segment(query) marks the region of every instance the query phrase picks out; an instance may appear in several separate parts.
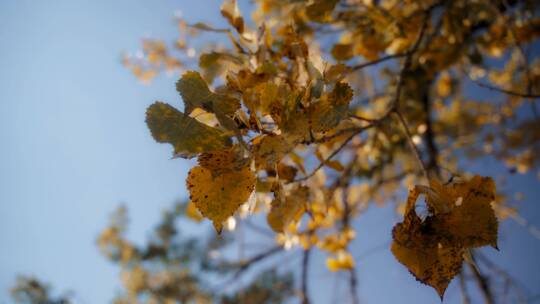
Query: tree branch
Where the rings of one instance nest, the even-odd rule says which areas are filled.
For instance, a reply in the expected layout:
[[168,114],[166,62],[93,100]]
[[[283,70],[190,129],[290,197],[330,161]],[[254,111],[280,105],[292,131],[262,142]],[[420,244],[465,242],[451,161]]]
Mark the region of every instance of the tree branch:
[[420,153],[418,149],[414,143],[412,139],[412,136],[407,124],[404,118],[399,111],[395,111],[394,113],[395,113],[403,128],[405,132],[407,140],[423,172],[424,176],[429,181],[429,177],[428,172],[424,163],[421,158]]
[[357,285],[356,268],[354,267],[352,267],[349,271],[350,276],[349,281],[351,295],[352,301],[353,304],[357,304],[359,303],[359,299],[357,289]]
[[[483,296],[486,304],[494,304],[494,300],[492,292],[487,278],[482,274],[481,274],[479,268],[469,264],[471,270],[479,288],[482,293]],[[473,260],[474,262],[474,255],[472,255]]]
[[308,273],[309,261],[311,250],[310,248],[304,250],[303,254],[302,269],[301,283],[302,301],[303,304],[308,304],[310,303],[308,290]]
[[525,98],[540,98],[540,95],[538,94],[522,93],[504,89],[487,84],[474,80],[473,81],[474,83],[483,88],[490,89],[488,90],[495,91],[509,95],[514,96]]
[[357,71],[366,67],[378,64],[388,60],[393,59],[404,57],[408,55],[408,52],[404,52],[406,53],[401,53],[390,55],[385,56],[373,61],[361,63],[353,66],[350,69],[351,72]]

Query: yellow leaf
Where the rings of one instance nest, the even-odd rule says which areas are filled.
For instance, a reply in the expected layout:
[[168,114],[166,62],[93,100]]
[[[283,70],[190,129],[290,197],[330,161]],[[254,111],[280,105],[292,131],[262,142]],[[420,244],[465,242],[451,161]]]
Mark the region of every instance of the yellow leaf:
[[420,189],[416,188],[410,191],[406,206],[406,214],[403,222],[396,225],[392,230],[393,241],[391,249],[397,260],[408,268],[411,273],[421,282],[431,286],[436,289],[440,297],[442,298],[447,287],[452,279],[461,270],[463,249],[458,247],[452,246],[440,236],[433,232],[430,228],[430,222],[427,220],[423,222],[417,215],[414,208],[417,199],[420,193]]
[[430,234],[425,232],[419,218],[415,221],[406,223],[401,223],[396,226],[393,231],[393,241],[391,250],[398,261],[407,267],[412,274],[421,282],[435,288],[441,298],[442,298],[448,285],[455,275],[459,273],[461,269],[463,258],[462,259],[463,248],[448,245],[447,243],[443,243],[439,236]]
[[201,166],[196,166],[191,169],[186,182],[190,195],[191,200],[204,217],[208,218],[212,221],[217,232],[220,233],[223,227],[223,222],[233,215],[242,204],[247,201],[254,189],[256,178],[248,165],[239,170],[227,172],[217,175],[211,170]]
[[455,242],[466,248],[472,248],[490,245],[497,249],[497,244],[498,222],[494,211],[491,204],[495,199],[495,182],[489,177],[474,176],[472,179],[464,183],[458,183],[447,186],[451,200],[452,208],[450,212],[437,216],[437,221],[434,222],[434,226],[437,230],[445,233]]
[[182,157],[191,157],[196,154],[206,152],[219,151],[231,146],[231,142],[226,133],[218,129],[205,125],[175,109],[175,108],[165,103],[160,102],[156,102],[147,109],[146,116],[146,122],[155,140],[161,143],[169,143],[173,145],[175,155]]
[[288,91],[281,102],[273,106],[272,111],[272,117],[284,134],[290,138],[289,142],[296,141],[300,141],[309,138],[310,132],[309,119],[308,114],[301,102],[305,92],[301,90],[293,91],[285,90]]
[[283,201],[277,199],[272,202],[272,207],[267,217],[267,220],[271,228],[276,232],[282,233],[288,225],[297,220],[303,213],[309,197],[309,188],[303,186],[299,186],[291,191]]
[[331,93],[322,97],[318,102],[309,107],[309,111],[310,123],[313,131],[318,132],[325,132],[337,126],[343,119],[347,117],[349,104],[353,96],[353,92],[347,83],[337,83]]
[[185,215],[196,222],[198,222],[202,221],[203,217],[202,216],[197,209],[197,208],[193,202],[191,201],[189,201],[186,207],[185,211]]
[[324,22],[328,20],[334,8],[338,2],[338,0],[316,0],[309,4],[306,8],[306,14],[310,20],[318,22]]
[[[460,271],[464,254],[471,248],[490,245],[496,248],[498,224],[491,203],[495,198],[495,184],[491,178],[476,176],[465,182],[443,185],[436,180],[430,180],[430,187],[418,186],[411,190],[405,208],[404,221],[396,225],[393,230],[393,238],[392,251],[394,255],[401,263],[407,267],[418,280],[435,288],[441,297],[452,279]],[[415,211],[415,204],[418,197],[421,193],[426,193],[430,215],[424,220],[420,220]]]
[[345,77],[350,71],[350,70],[346,65],[342,64],[331,65],[324,73],[323,77],[325,82],[328,83],[334,83],[342,81]]
[[244,32],[244,21],[237,4],[237,0],[224,0],[224,1],[221,7],[221,13],[236,30],[241,34]]
[[280,179],[288,182],[292,182],[294,179],[297,173],[298,169],[292,166],[287,165],[280,163],[279,163],[277,168],[278,170],[278,175]]
[[355,264],[352,255],[348,252],[343,250],[336,253],[338,254],[334,257],[328,257],[326,261],[327,266],[330,271],[335,272],[341,270],[348,270],[353,269]]
[[353,47],[351,44],[347,44],[339,43],[334,45],[331,51],[332,56],[337,60],[340,61],[345,61],[350,59],[354,56]]
[[225,150],[199,154],[198,161],[199,165],[203,167],[212,171],[215,176],[228,171],[240,170],[247,165],[250,159],[242,157],[242,152],[237,145]]
[[239,58],[228,53],[216,52],[212,52],[208,53],[203,53],[199,58],[199,65],[203,78],[210,83],[218,76],[222,75],[224,71],[228,69],[230,65],[241,64],[241,60]]
[[252,143],[253,145],[252,152],[257,168],[261,168],[272,167],[282,159],[287,153],[291,151],[293,147],[283,136],[277,135],[262,135],[253,139]]

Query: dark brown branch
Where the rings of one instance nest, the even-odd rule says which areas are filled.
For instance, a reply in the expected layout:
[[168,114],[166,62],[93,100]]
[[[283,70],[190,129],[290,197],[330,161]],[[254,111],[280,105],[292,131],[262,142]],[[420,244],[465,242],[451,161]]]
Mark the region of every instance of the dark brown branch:
[[[484,298],[486,304],[494,304],[494,300],[493,295],[491,289],[489,285],[488,278],[483,275],[480,271],[478,267],[476,267],[473,265],[469,265],[472,272],[475,280]],[[474,255],[472,255],[473,260],[474,262]]]
[[439,151],[435,141],[435,134],[434,132],[431,114],[431,103],[429,95],[429,89],[431,85],[431,81],[428,81],[425,85],[423,95],[421,100],[424,113],[425,113],[425,122],[426,126],[425,139],[429,157],[427,165],[427,169],[433,171],[436,175],[436,176],[440,177],[440,170],[438,164],[438,159]]
[[462,303],[465,304],[470,304],[470,296],[469,296],[465,280],[465,276],[463,268],[461,272],[458,276],[459,278],[459,283],[461,291],[462,299]]
[[390,55],[385,56],[373,61],[361,63],[353,66],[350,69],[350,71],[357,71],[364,68],[381,63],[388,60],[404,57],[408,55],[408,52],[404,53],[401,53]]
[[340,130],[333,134],[321,138],[307,143],[322,143],[327,142],[338,137],[352,132],[357,133],[354,135],[357,135],[366,130],[372,128],[377,121],[374,121],[374,124],[370,124],[362,127],[354,127]]
[[509,95],[514,96],[525,98],[540,98],[540,94],[533,94],[516,92],[489,85],[478,81],[473,80],[474,83],[483,88],[485,88],[491,90],[491,91],[495,91]]
[[355,267],[354,267],[349,270],[349,272],[350,276],[349,281],[351,295],[352,301],[353,304],[357,304],[359,303],[359,299],[357,289],[358,282],[357,284],[356,270]]
[[424,163],[421,158],[420,153],[418,149],[414,143],[412,139],[412,135],[404,118],[399,111],[397,111],[393,113],[395,113],[403,128],[406,135],[407,140],[421,168],[426,179],[427,180],[429,180],[428,172]]
[[310,303],[308,290],[308,273],[309,261],[311,250],[311,249],[307,248],[309,249],[304,250],[303,254],[302,267],[301,285],[302,299],[302,303],[304,304],[308,304]]
[[[308,179],[315,175],[318,170],[319,170],[329,161],[335,156],[341,152],[345,147],[353,138],[364,130],[365,130],[373,126],[374,125],[370,125],[365,127],[359,128],[354,128],[349,130],[354,130],[358,131],[352,134],[333,152],[323,161],[319,163],[319,164],[312,172],[305,176],[294,181],[295,182],[303,181]],[[335,134],[333,136],[338,137]],[[345,129],[348,130],[350,129]]]
[[262,235],[268,236],[268,237],[273,239],[275,236],[275,235],[272,231],[259,226],[255,224],[248,219],[245,220],[241,222],[254,231]]
[[417,51],[421,43],[427,28],[431,15],[432,10],[438,5],[434,5],[426,10],[422,25],[419,33],[415,42],[413,46],[410,50],[406,52],[405,60],[401,69],[393,102],[390,111],[398,110],[399,105],[399,101],[401,97],[401,92],[404,82],[405,77],[409,70],[412,64],[412,57]]
[[283,248],[282,246],[274,246],[268,250],[254,256],[246,261],[241,262],[236,265],[237,269],[230,279],[216,287],[218,290],[222,288],[230,285],[233,281],[237,280],[240,276],[254,265],[261,261],[262,261],[269,257],[278,253],[282,252]]

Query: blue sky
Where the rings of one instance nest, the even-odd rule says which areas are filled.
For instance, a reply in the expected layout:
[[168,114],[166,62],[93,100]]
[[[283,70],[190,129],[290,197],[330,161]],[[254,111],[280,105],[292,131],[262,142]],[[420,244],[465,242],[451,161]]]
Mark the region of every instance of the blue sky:
[[[100,256],[95,245],[95,237],[107,223],[109,215],[121,202],[129,208],[131,221],[129,236],[136,241],[144,241],[151,227],[159,220],[161,211],[178,198],[185,197],[184,183],[189,163],[181,160],[170,160],[171,150],[169,146],[155,144],[144,123],[145,108],[156,99],[180,106],[180,99],[174,88],[175,79],[161,75],[150,87],[139,84],[119,63],[122,51],[138,49],[141,36],[175,38],[176,30],[172,17],[175,10],[180,9],[192,21],[219,19],[219,0],[178,1],[166,0],[104,0],[84,1],[66,0],[44,1],[2,0],[0,6],[0,118],[0,264],[0,303],[11,303],[7,289],[11,287],[17,274],[33,274],[52,284],[56,291],[74,290],[77,303],[109,303],[119,286],[118,269]],[[435,303],[438,298],[432,290],[416,282],[405,269],[394,260],[387,247],[358,261],[360,297],[369,303]],[[534,238],[523,228],[512,222],[504,222],[501,228],[500,253],[487,249],[487,253],[522,281],[535,294],[540,294],[540,241]],[[373,207],[358,220],[358,236],[353,252],[360,254],[390,241],[391,227],[397,218],[391,209]],[[539,188],[535,173],[511,177],[508,184],[511,188],[526,194],[521,213],[535,225],[540,226]],[[330,303],[334,279],[326,271],[315,269],[311,289],[316,293],[316,303]],[[481,175],[495,175],[502,172],[500,167],[486,159],[474,166]],[[444,303],[460,303],[460,297],[457,284],[453,281]]]

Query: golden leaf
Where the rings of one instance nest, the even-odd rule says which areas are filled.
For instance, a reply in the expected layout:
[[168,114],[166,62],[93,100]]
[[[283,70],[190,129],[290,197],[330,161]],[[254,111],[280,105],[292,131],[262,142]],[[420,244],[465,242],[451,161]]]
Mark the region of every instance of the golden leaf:
[[396,225],[392,230],[393,241],[391,249],[397,260],[408,268],[411,273],[422,283],[429,285],[436,289],[440,297],[442,298],[447,287],[454,276],[459,273],[462,263],[462,257],[463,249],[455,246],[451,246],[443,238],[432,231],[431,226],[431,222],[427,220],[423,222],[417,215],[414,209],[415,203],[420,193],[420,189],[416,188],[410,191],[406,207],[406,214],[403,222]]
[[237,4],[237,0],[224,0],[224,1],[221,7],[221,13],[236,30],[241,34],[244,32],[244,21]]
[[[420,281],[435,288],[441,297],[452,279],[460,271],[463,259],[463,254],[471,248],[490,245],[496,248],[498,224],[491,203],[495,198],[495,184],[491,178],[475,176],[466,182],[443,185],[436,180],[430,180],[430,187],[418,186],[411,190],[405,208],[404,221],[396,225],[393,230],[393,237],[392,252],[397,259],[410,270],[413,275]],[[415,211],[415,204],[418,197],[422,192],[426,194],[430,214],[423,222],[417,215]]]
[[201,123],[177,110],[173,107],[165,103],[160,102],[156,102],[147,109],[146,116],[146,122],[155,140],[161,143],[169,143],[173,145],[175,155],[182,157],[191,157],[199,153],[217,151],[225,149],[231,145],[230,139],[225,132]]
[[243,62],[236,56],[232,55],[228,53],[218,52],[211,52],[209,53],[203,53],[199,58],[199,66],[201,70],[202,76],[207,82],[212,83],[214,79],[218,76],[222,75],[231,65],[237,65]]
[[193,202],[191,201],[190,200],[186,206],[185,213],[186,216],[196,222],[198,222],[202,221],[203,217],[197,209],[197,208]]
[[338,2],[338,0],[316,0],[312,3],[306,7],[306,14],[310,20],[318,22],[324,22],[328,20],[334,8]]
[[339,43],[334,45],[331,51],[332,56],[337,60],[340,61],[345,61],[350,59],[354,56],[353,47],[351,44],[347,44]]
[[341,270],[348,270],[353,269],[355,264],[352,256],[349,252],[342,250],[343,251],[338,251],[335,257],[328,257],[326,261],[327,266],[330,271],[335,272]]
[[200,154],[198,157],[198,161],[199,165],[203,167],[212,171],[215,176],[228,171],[240,170],[247,165],[250,159],[242,157],[242,150],[236,145],[226,150],[204,153]]
[[285,198],[283,201],[277,199],[272,202],[272,207],[267,217],[267,220],[271,228],[276,232],[283,232],[288,225],[292,222],[298,220],[305,210],[305,206],[309,198],[309,188],[303,186],[299,186],[291,191]]
[[190,193],[190,198],[203,216],[212,220],[214,227],[219,234],[223,227],[223,222],[233,215],[240,206],[247,201],[254,189],[256,178],[248,165],[237,171],[230,171],[217,175],[211,170],[201,166],[196,166],[191,169],[186,180],[187,186]]
[[466,248],[472,248],[490,245],[497,249],[497,244],[498,222],[494,211],[490,203],[495,201],[495,182],[489,177],[474,176],[472,179],[464,183],[455,183],[444,188],[447,189],[445,196],[451,198],[448,203],[451,207],[450,212],[438,215],[437,221],[433,223],[436,230],[446,234],[452,241],[457,243]]
[[343,119],[347,117],[349,102],[352,100],[353,92],[347,83],[337,83],[331,93],[322,97],[318,102],[309,107],[311,129],[316,132],[325,132],[337,126]]
[[297,173],[298,169],[292,166],[287,165],[280,163],[279,163],[277,169],[278,167],[278,175],[280,179],[288,182],[292,182],[294,179]]
[[304,95],[303,91],[297,90],[299,91],[289,91],[282,101],[278,104],[274,105],[271,112],[272,117],[284,134],[290,138],[290,141],[300,141],[309,138],[310,133],[309,120],[308,114],[301,103],[302,98]]
[[252,142],[253,146],[252,151],[255,162],[257,168],[261,168],[272,167],[282,159],[287,153],[291,151],[293,147],[283,136],[277,135],[262,135],[253,139]]

